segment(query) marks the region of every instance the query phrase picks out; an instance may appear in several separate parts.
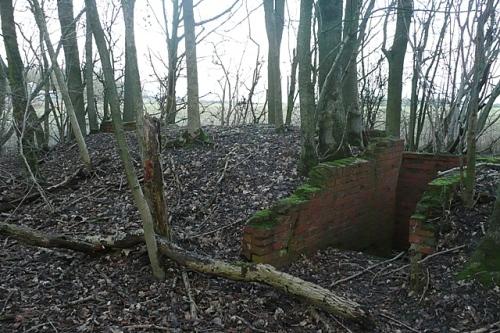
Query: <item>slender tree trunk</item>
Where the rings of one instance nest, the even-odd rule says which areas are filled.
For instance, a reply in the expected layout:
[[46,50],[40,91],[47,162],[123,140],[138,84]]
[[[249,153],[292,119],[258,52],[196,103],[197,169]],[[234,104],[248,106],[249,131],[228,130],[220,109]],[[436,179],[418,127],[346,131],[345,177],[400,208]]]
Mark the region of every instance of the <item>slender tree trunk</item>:
[[120,111],[120,105],[114,75],[113,69],[110,58],[108,47],[106,43],[103,30],[99,20],[99,15],[96,7],[95,0],[85,0],[86,9],[89,11],[89,16],[91,26],[100,56],[109,96],[111,113],[115,137],[118,147],[119,155],[123,163],[128,183],[136,205],[143,221],[144,235],[153,272],[156,278],[163,279],[165,274],[159,260],[158,251],[154,230],[152,215],[147,202],[144,196],[135,171],[127,144],[123,127]]
[[[172,25],[170,37],[167,37],[168,70],[167,79],[166,113],[166,124],[175,124],[177,110],[176,91],[178,60],[178,51],[179,39],[178,32],[180,11],[179,10],[179,0],[172,0]],[[165,0],[162,0],[165,27],[168,23],[166,16]]]
[[32,117],[28,114],[36,111],[28,104],[26,87],[23,73],[24,69],[24,65],[19,51],[16,32],[16,25],[14,19],[14,10],[12,0],[0,1],[0,11],[2,31],[4,43],[8,64],[8,77],[12,95],[13,115],[17,137],[23,139],[19,143],[28,163],[28,168],[32,171],[35,176],[38,175],[38,161],[34,135],[34,129],[31,122]]
[[386,132],[388,136],[400,137],[400,129],[402,106],[402,86],[404,63],[408,40],[409,26],[410,26],[413,8],[413,0],[397,0],[397,15],[396,28],[393,45],[390,50],[384,50],[388,62],[389,68],[388,87],[386,113]]
[[199,91],[198,78],[197,63],[196,46],[195,25],[193,9],[193,0],[183,0],[183,7],[185,38],[187,81],[188,86],[187,91],[187,105],[188,121],[187,128],[189,136],[193,138],[199,136],[201,133],[201,127],[199,107]]
[[[93,40],[91,26],[87,23],[86,26],[85,54],[86,59],[85,72],[86,98],[87,96],[87,109],[89,121],[90,133],[95,133],[99,132],[99,128],[97,116],[97,109],[95,104],[94,85],[94,79],[93,72],[94,68],[93,57]],[[87,15],[87,21],[89,21]]]
[[485,33],[484,28],[492,10],[492,0],[488,0],[486,7],[477,20],[477,28],[476,37],[474,41],[475,47],[475,51],[473,73],[469,103],[467,107],[468,122],[467,123],[467,153],[466,158],[467,164],[464,182],[465,187],[463,195],[466,206],[471,208],[474,204],[474,189],[476,181],[476,142],[477,120],[478,110],[479,106],[480,82],[484,74],[486,64],[485,49]]
[[287,105],[287,110],[285,123],[286,127],[291,125],[292,117],[294,106],[296,94],[296,87],[298,60],[295,48],[293,51],[293,57],[291,67],[290,82],[288,94]]
[[280,49],[284,23],[284,12],[285,0],[264,0],[265,22],[268,41],[268,113],[268,122],[279,128],[283,127],[282,97],[280,63]]
[[350,145],[357,146],[362,146],[362,121],[361,112],[359,104],[358,81],[357,72],[357,56],[358,52],[357,47],[358,24],[360,15],[360,0],[346,0],[344,28],[345,54],[343,61],[345,72],[343,79],[342,90],[342,95],[343,105],[348,117],[348,141]]
[[298,34],[297,53],[299,71],[298,77],[300,104],[301,134],[301,146],[300,169],[303,174],[308,174],[309,170],[317,164],[317,158],[314,141],[315,131],[315,111],[314,88],[311,77],[311,28],[313,0],[301,0],[300,9],[300,18]]
[[84,87],[82,81],[79,57],[79,52],[77,40],[76,27],[73,11],[73,0],[57,0],[58,12],[61,29],[64,37],[62,41],[65,57],[67,85],[71,100],[78,122],[80,130],[83,135],[86,135],[86,124],[83,91]]
[[45,17],[38,0],[30,0],[35,14],[35,19],[40,30],[43,35],[49,56],[51,60],[53,70],[52,72],[55,76],[65,104],[69,117],[72,130],[79,148],[80,156],[86,167],[90,169],[92,168],[91,161],[84,138],[79,125],[77,117],[71,99],[63,74],[57,62],[57,57],[49,36],[45,20]]
[[142,106],[142,101],[138,94],[141,94],[141,86],[139,76],[139,72],[137,64],[137,55],[135,43],[134,22],[134,12],[135,0],[122,0],[123,13],[125,24],[125,62],[124,95],[123,120],[126,122],[138,120],[138,126],[141,126],[142,119],[136,119],[139,113],[143,114]]

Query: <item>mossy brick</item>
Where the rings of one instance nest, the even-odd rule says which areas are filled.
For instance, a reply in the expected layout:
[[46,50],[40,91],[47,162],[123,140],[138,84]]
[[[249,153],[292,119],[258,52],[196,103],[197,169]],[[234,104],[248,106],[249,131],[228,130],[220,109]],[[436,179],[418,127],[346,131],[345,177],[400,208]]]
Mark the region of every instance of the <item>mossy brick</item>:
[[412,229],[412,233],[416,235],[428,238],[434,238],[435,236],[435,231],[431,229],[417,228],[413,230]]
[[322,191],[322,188],[305,183],[297,188],[293,193],[295,195],[301,198],[306,199],[310,199]]
[[273,236],[275,232],[273,228],[266,228],[260,227],[250,226],[246,225],[244,229],[244,233],[248,233],[252,234],[253,238],[259,238],[261,239],[271,237]]
[[257,211],[247,222],[248,226],[249,225],[259,224],[261,222],[266,222],[275,219],[275,215],[272,211],[268,209],[264,209],[264,210]]
[[425,237],[421,235],[413,234],[413,233],[409,235],[409,241],[410,243],[424,245],[433,247],[436,245],[436,241],[434,237]]
[[267,246],[261,247],[252,246],[248,248],[252,254],[253,255],[257,255],[261,256],[269,254],[274,252],[273,248],[272,243]]
[[290,196],[282,199],[275,203],[272,208],[272,212],[278,215],[289,213],[289,212],[301,209],[302,207],[308,200],[295,194],[293,194]]

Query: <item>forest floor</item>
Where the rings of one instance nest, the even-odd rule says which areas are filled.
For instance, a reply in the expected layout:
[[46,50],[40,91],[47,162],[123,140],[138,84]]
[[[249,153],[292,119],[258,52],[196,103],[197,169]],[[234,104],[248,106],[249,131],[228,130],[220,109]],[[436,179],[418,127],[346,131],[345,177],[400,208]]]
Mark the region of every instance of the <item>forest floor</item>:
[[[330,248],[307,258],[303,258],[284,270],[358,302],[374,311],[376,327],[364,328],[315,310],[268,287],[256,284],[235,282],[187,272],[198,311],[198,319],[191,318],[189,300],[182,277],[182,268],[169,260],[166,281],[158,282],[152,278],[145,248],[140,247],[95,257],[64,250],[51,250],[26,246],[0,235],[0,332],[334,332],[474,332],[500,331],[500,289],[484,289],[477,282],[459,281],[455,277],[484,233],[488,217],[492,209],[496,184],[500,181],[500,170],[484,168],[479,170],[477,190],[482,196],[473,209],[465,209],[457,199],[441,221],[443,233],[437,251],[453,250],[424,262],[428,281],[424,294],[412,294],[408,287],[408,257],[400,254],[397,260]],[[168,148],[162,151],[167,200],[176,241],[185,248],[208,256],[238,261],[242,228],[248,216],[292,192],[302,180],[297,173],[299,134],[295,129],[278,136],[271,128],[247,126],[223,129],[210,126],[207,130],[214,144],[196,144],[181,148]],[[140,227],[139,215],[134,207],[110,133],[88,136],[87,142],[97,172],[90,176],[82,175],[67,185],[47,194],[51,207],[40,199],[0,214],[0,220],[27,226],[44,231],[72,235],[112,235],[119,231],[131,231]],[[80,169],[76,144],[57,145],[44,157],[41,169],[47,185],[58,184]],[[0,161],[0,203],[5,198],[37,191],[21,179],[19,163],[3,157]],[[140,160],[134,137],[129,136],[137,168]],[[380,264],[357,277],[341,283],[334,282],[358,273],[376,264]],[[177,138],[178,130],[166,132],[166,140]]]

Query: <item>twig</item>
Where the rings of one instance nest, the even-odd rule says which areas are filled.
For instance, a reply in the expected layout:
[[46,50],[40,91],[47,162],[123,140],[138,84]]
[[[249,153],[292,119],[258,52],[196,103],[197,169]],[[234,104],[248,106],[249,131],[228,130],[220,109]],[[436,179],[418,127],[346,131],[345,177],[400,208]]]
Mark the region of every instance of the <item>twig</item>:
[[135,329],[139,330],[143,330],[145,329],[149,330],[153,329],[163,331],[170,332],[170,329],[167,327],[160,326],[152,324],[140,324],[138,325],[132,325],[124,326],[123,328],[131,330]]
[[[317,321],[315,322],[320,322],[324,325],[326,332],[333,332],[332,328],[329,323],[327,319],[320,315],[320,313],[313,308],[310,308],[309,311],[314,319]],[[349,330],[346,331],[350,332]]]
[[480,328],[472,331],[466,332],[469,333],[485,333],[490,332],[490,333],[494,332],[498,332],[498,329],[494,331],[492,331],[493,328],[497,328],[500,327],[500,321],[493,323],[486,327]]
[[413,332],[419,333],[421,332],[413,328],[407,324],[400,321],[394,318],[383,313],[379,313],[380,316],[385,318],[391,321],[392,321],[397,324],[408,329]]
[[246,325],[253,331],[261,332],[265,333],[268,331],[260,329],[255,327],[249,322],[245,319],[239,316],[235,315],[234,314],[234,318],[235,318],[241,321]]
[[[463,248],[467,245],[460,245],[460,246],[434,253],[418,261],[418,263],[422,263],[429,260],[434,257],[440,255],[441,255],[452,252]],[[410,266],[411,265],[407,264],[396,269],[383,274],[383,276],[387,275],[392,274],[399,271],[404,269]]]
[[[99,195],[107,191],[109,189],[107,188],[102,188],[87,195],[82,197],[80,197],[70,203],[64,206],[67,207],[72,206],[86,198]],[[58,209],[61,210],[61,208]]]
[[183,280],[186,290],[190,304],[190,309],[191,319],[194,320],[198,320],[197,310],[197,306],[192,295],[192,293],[190,285],[188,276],[185,269],[183,269],[182,272],[182,276]]
[[426,285],[420,298],[418,303],[420,304],[422,302],[429,287],[430,281],[430,273],[428,267],[427,270],[427,280]]
[[372,270],[372,269],[377,267],[394,261],[405,255],[405,250],[394,257],[388,260],[372,265],[357,273],[348,277],[335,281],[329,285],[332,287],[344,282],[351,280],[367,272]]
[[[457,167],[444,171],[438,172],[438,176],[441,177],[454,172],[459,171],[463,168],[461,167]],[[485,163],[480,163],[476,164],[476,168],[485,167],[496,167],[496,168],[500,167],[500,165],[498,164],[493,163],[489,163],[483,162]]]

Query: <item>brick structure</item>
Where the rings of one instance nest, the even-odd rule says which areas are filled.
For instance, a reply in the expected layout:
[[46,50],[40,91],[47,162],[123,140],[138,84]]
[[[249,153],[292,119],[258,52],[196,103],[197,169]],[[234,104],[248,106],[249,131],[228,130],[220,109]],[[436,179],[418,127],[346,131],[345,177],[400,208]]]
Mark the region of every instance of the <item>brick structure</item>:
[[436,179],[429,183],[425,191],[416,205],[416,209],[409,219],[409,241],[411,250],[415,253],[420,253],[426,255],[433,253],[437,243],[438,229],[440,221],[444,211],[448,210],[461,182],[460,174],[457,173]]
[[403,155],[400,173],[397,187],[396,214],[393,243],[395,248],[403,250],[407,249],[409,245],[409,222],[410,218],[415,211],[417,204],[426,190],[428,189],[428,184],[437,176],[439,171],[445,171],[460,165],[460,157],[453,155],[437,155],[405,152]]
[[[111,120],[106,120],[108,121],[103,121],[100,126],[100,131],[102,132],[109,133],[114,133],[113,124]],[[130,121],[132,122],[123,122],[123,127],[125,131],[134,131],[136,128],[136,122],[134,121]]]
[[401,162],[403,147],[403,141],[384,138],[377,138],[369,147],[366,154],[361,158],[349,158],[320,164],[311,171],[308,183],[298,188],[292,196],[281,200],[268,210],[257,212],[248,222],[244,229],[242,244],[242,253],[246,258],[255,262],[270,263],[276,265],[286,264],[301,254],[307,254],[328,246],[335,246],[348,249],[361,250],[371,249],[380,252],[389,251],[391,247],[396,208],[396,190]]

